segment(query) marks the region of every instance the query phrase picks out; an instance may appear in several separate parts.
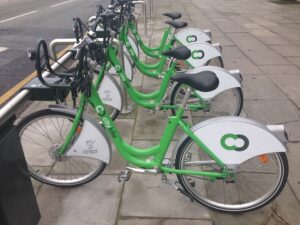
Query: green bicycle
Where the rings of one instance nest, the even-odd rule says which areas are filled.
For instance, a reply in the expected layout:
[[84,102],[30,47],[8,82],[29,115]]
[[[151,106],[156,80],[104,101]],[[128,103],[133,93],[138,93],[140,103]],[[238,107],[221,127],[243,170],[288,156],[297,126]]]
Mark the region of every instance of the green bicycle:
[[[133,65],[138,69],[141,73],[151,77],[160,77],[164,69],[167,62],[167,57],[160,53],[164,51],[172,49],[178,41],[174,35],[174,32],[178,29],[187,26],[187,23],[181,21],[177,21],[173,20],[168,22],[170,26],[165,32],[163,39],[161,42],[161,46],[156,58],[160,58],[158,62],[154,64],[147,64],[142,62],[139,58],[139,48],[138,46],[129,33],[129,29],[132,28],[135,32],[136,36],[139,37],[136,29],[133,28],[134,24],[134,19],[132,13],[131,7],[126,4],[125,5],[121,4],[121,9],[119,9],[120,5],[117,4],[109,8],[113,11],[118,10],[117,15],[122,22],[111,22],[116,24],[119,23],[118,28],[119,32],[118,39],[120,42],[124,44],[124,48],[125,52],[129,55]],[[197,43],[192,42],[185,44],[192,52],[192,56],[185,61],[189,68],[193,68],[211,64],[212,61],[214,64],[223,68],[223,63],[222,58],[220,52],[216,48],[211,45],[207,43]],[[98,16],[90,17],[90,27],[95,25]],[[99,25],[98,30],[103,31],[103,27]],[[154,49],[148,48],[149,52],[154,52]],[[171,33],[172,28],[175,30]],[[99,11],[96,15],[100,15]],[[144,47],[146,45],[142,42]],[[104,32],[98,32],[101,34]],[[147,52],[144,53],[147,55]]]
[[[60,77],[60,81],[53,83],[41,76],[43,70],[49,68],[49,60],[46,43],[42,40],[38,43],[35,53],[36,69],[41,83],[56,90],[69,88],[73,94],[79,91],[81,95],[79,108],[75,111],[59,106],[36,112],[23,119],[18,125],[20,132],[20,137],[30,173],[35,178],[44,183],[57,186],[74,186],[86,183],[100,175],[111,159],[111,145],[109,139],[114,143],[120,154],[133,167],[127,167],[127,171],[120,175],[119,180],[128,180],[131,172],[161,174],[166,182],[171,184],[182,194],[212,209],[231,213],[244,212],[257,209],[271,202],[282,190],[287,180],[288,172],[288,161],[285,153],[286,149],[283,143],[287,142],[283,126],[266,126],[250,119],[235,117],[221,117],[207,120],[192,127],[182,118],[189,96],[193,89],[204,92],[215,89],[218,83],[217,77],[209,73],[205,79],[185,73],[179,73],[171,78],[175,81],[190,86],[187,90],[185,97],[175,116],[169,117],[162,137],[158,145],[145,149],[140,149],[126,143],[122,138],[115,124],[111,119],[102,102],[92,81],[92,75],[88,66],[86,53],[97,46],[90,38],[86,37],[82,42],[77,55],[79,62],[76,73],[72,74],[54,74]],[[183,129],[184,134],[179,140],[174,150],[172,159],[166,160],[165,155],[177,128]],[[87,103],[93,107],[101,123],[83,113]],[[171,173],[177,175],[178,181],[170,182],[166,176]],[[97,61],[101,61],[103,56],[98,56]]]
[[[124,10],[127,17],[129,18],[127,23],[125,26],[129,28],[125,31],[126,35],[128,35],[129,41],[134,48],[136,54],[139,56],[139,49],[143,50],[143,53],[150,57],[157,58],[161,57],[160,53],[164,51],[167,43],[168,38],[176,36],[172,39],[180,44],[185,45],[189,43],[202,43],[206,42],[211,43],[211,33],[208,29],[203,31],[195,28],[191,28],[185,29],[175,34],[176,30],[184,27],[188,24],[180,21],[174,21],[182,17],[181,13],[177,12],[170,12],[162,14],[172,20],[165,22],[170,26],[164,29],[162,38],[159,45],[155,47],[151,47],[145,44],[142,39],[138,32],[137,22],[134,15],[134,8],[135,6],[132,1],[121,2],[119,1],[111,1],[109,9],[114,9],[114,4],[117,3],[122,4]],[[96,17],[104,12],[104,8],[98,5],[98,11]]]
[[[159,90],[149,93],[143,93],[134,88],[131,83],[131,77],[126,74],[126,65],[124,69],[116,51],[122,47],[119,45],[115,46],[114,41],[107,44],[107,57],[109,63],[100,69],[98,78],[96,84],[96,88],[99,89],[100,79],[113,67],[119,77],[131,99],[139,105],[152,110],[166,110],[171,109],[175,116],[177,104],[180,103],[182,95],[185,91],[185,86],[181,84],[174,84],[169,95],[167,92],[170,85],[170,77],[176,73],[175,69],[177,62],[173,59],[184,60],[190,58],[191,52],[187,47],[181,46],[161,53],[164,59],[171,58],[167,71],[159,75],[162,79]],[[201,76],[201,74],[209,72],[216,75],[220,81],[218,87],[212,92],[205,93],[197,91],[193,92],[187,106],[188,111],[196,112],[200,117],[213,117],[223,115],[239,115],[243,106],[243,96],[240,82],[239,84],[240,77],[237,79],[229,72],[217,67],[203,67],[188,71],[196,76]],[[121,109],[123,96],[118,87],[114,87],[116,82],[111,81],[114,85],[104,85],[100,87],[102,93],[110,93],[110,102],[104,101],[104,103],[110,105],[113,120]],[[110,18],[94,21],[94,32],[89,31],[89,34],[95,38],[97,37],[97,28],[100,26],[105,29],[106,24],[111,24],[115,14],[109,14]],[[74,25],[80,27],[81,23],[79,19]],[[130,52],[135,52],[130,45],[129,45]],[[113,29],[119,30],[120,24]],[[157,73],[156,71],[151,71],[152,74]],[[120,31],[122,34],[124,26]],[[76,28],[73,30],[82,30]],[[111,40],[115,40],[113,36]],[[75,34],[76,38],[79,35]],[[113,79],[111,76],[109,79]]]

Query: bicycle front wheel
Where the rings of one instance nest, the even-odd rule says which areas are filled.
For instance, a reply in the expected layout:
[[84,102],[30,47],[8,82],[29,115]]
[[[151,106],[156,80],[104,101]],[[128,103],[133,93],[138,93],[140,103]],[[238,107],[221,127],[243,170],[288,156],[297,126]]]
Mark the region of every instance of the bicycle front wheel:
[[[243,94],[241,88],[233,88],[222,92],[213,98],[210,102],[206,102],[201,99],[201,96],[197,95],[197,92],[193,91],[189,98],[187,106],[192,105],[196,106],[199,105],[199,108],[193,108],[185,112],[185,117],[192,117],[197,118],[201,121],[209,118],[221,116],[239,116],[243,107]],[[177,105],[181,104],[186,93],[188,86],[181,83],[177,83],[173,89],[170,98],[170,105]],[[172,114],[176,115],[177,110],[172,108]]]
[[[288,161],[285,153],[271,153],[255,157],[241,164],[234,170],[235,178],[231,181],[227,181],[222,179],[218,179],[214,181],[202,176],[177,175],[179,182],[185,191],[189,193],[199,203],[215,210],[230,213],[246,212],[257,209],[269,203],[278,196],[284,187],[288,176]],[[176,169],[197,170],[215,172],[219,172],[221,168],[209,157],[188,137],[180,147],[176,157],[175,165]]]
[[[96,159],[84,157],[57,156],[56,150],[62,145],[72,125],[75,116],[66,113],[53,111],[49,109],[39,111],[35,112],[26,117],[17,124],[19,131],[19,136],[27,163],[28,169],[31,176],[40,182],[55,186],[67,187],[68,186],[77,186],[89,182],[99,176],[106,167],[106,163]],[[78,133],[80,132],[82,124],[81,123],[78,129]]]

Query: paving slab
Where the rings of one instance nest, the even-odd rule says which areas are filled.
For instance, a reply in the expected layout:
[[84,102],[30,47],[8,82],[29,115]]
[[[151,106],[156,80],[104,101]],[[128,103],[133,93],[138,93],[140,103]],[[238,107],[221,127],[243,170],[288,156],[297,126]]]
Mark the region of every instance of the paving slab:
[[90,183],[76,188],[58,188],[44,185],[41,189],[37,198],[40,211],[42,216],[39,225],[94,225],[98,224],[113,225],[115,224],[116,216],[122,188],[122,184],[118,182],[116,176],[102,175],[94,180]]
[[299,68],[300,68],[300,57],[287,57],[287,58],[291,63]]
[[288,99],[282,91],[266,76],[252,76],[248,75],[244,77],[242,84],[243,82],[243,91],[244,99]]
[[269,46],[278,53],[283,56],[294,57],[300,56],[300,47],[297,47],[293,45],[283,45],[277,46],[279,45],[275,45],[273,46]]
[[244,108],[248,116],[253,119],[261,122],[265,124],[274,124],[287,123],[287,122],[299,120],[299,118],[297,110],[293,104],[287,100],[274,100],[268,99],[266,100],[245,100],[244,103]]
[[[235,225],[262,224],[275,225],[284,224],[279,222],[272,217],[266,221],[267,218],[272,210],[271,208],[272,204],[270,204],[258,210],[240,214],[228,214],[213,212],[212,210],[212,214],[213,220],[215,225]],[[276,210],[279,215],[290,225],[297,225],[299,221],[300,217],[299,212],[300,206],[288,184],[287,184],[280,195],[273,203],[276,204]]]
[[259,66],[259,69],[263,71],[264,73],[269,75],[278,74],[283,75],[287,74],[296,75],[300,75],[300,71],[296,66],[292,65],[268,65],[264,66]]
[[259,29],[255,30],[251,30],[250,33],[256,37],[258,39],[263,42],[267,45],[288,45],[289,43],[287,40],[276,34],[266,29]]
[[298,109],[300,106],[300,76],[286,75],[285,76],[279,75],[271,75],[273,76],[269,76],[272,81],[297,105]]
[[250,34],[248,33],[226,33],[229,37],[244,53],[245,54],[257,65],[270,65],[277,64],[275,65],[282,64],[290,64],[287,60],[271,49],[262,42],[257,39]]
[[296,142],[294,141],[298,142],[299,141],[300,143],[300,121],[291,121],[293,122],[289,122],[285,124],[286,130],[288,137],[289,141]]
[[211,225],[214,224],[210,221],[204,220],[199,220],[195,219],[191,220],[183,219],[145,219],[135,218],[132,218],[128,219],[122,219],[118,221],[117,225]]
[[258,66],[257,66],[248,58],[223,58],[224,61],[225,69],[231,70],[232,69],[238,69],[240,70],[242,74],[248,74],[259,75],[263,75],[264,73],[260,70]]
[[208,209],[195,202],[192,203],[189,199],[178,192],[170,185],[163,184],[160,176],[146,175],[133,174],[129,182],[124,185],[124,194],[123,192],[120,212],[121,216],[134,217],[149,217],[172,218],[206,219],[210,219]]
[[287,153],[289,165],[289,174],[288,181],[294,194],[295,194],[299,203],[300,203],[300,181],[299,166],[300,156],[299,152],[300,146],[300,142],[296,142],[294,143],[289,143],[288,145],[288,149],[289,151]]
[[217,37],[213,36],[212,38],[214,43],[220,43],[223,49],[224,46],[234,46],[234,43],[228,38],[224,36],[225,37]]
[[[241,59],[241,58],[245,59],[248,57],[242,53],[242,52],[238,47],[234,46],[224,46],[226,47],[222,47],[222,57],[225,59],[233,58],[234,59]],[[223,45],[222,43],[221,45]]]

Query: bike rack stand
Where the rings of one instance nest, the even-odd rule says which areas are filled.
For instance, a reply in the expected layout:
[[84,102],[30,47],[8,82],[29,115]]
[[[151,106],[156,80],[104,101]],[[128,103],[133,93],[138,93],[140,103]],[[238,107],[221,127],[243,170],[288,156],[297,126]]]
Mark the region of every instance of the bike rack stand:
[[153,9],[154,11],[153,4],[153,0],[148,0],[149,4],[149,13],[150,11],[149,15],[149,19],[152,20],[153,16]]
[[50,57],[54,58],[53,59],[53,60],[57,60],[56,47],[60,45],[67,45],[74,44],[76,43],[76,39],[74,38],[65,39],[67,38],[63,39],[55,39],[51,41],[49,45],[49,49]]
[[133,4],[137,5],[138,4],[144,5],[143,6],[144,22],[144,31],[146,38],[147,36],[147,6],[145,2],[145,1],[140,0],[138,1],[133,1]]
[[[28,90],[23,90],[19,93],[7,103],[0,109],[0,126],[16,112],[21,105],[22,105],[29,99],[30,95],[30,91]],[[58,60],[58,63],[55,63],[51,66],[53,70],[56,70],[63,64],[68,60],[71,58],[72,54],[73,53],[69,52],[64,55]],[[49,72],[45,72],[41,75],[45,78],[50,75]]]

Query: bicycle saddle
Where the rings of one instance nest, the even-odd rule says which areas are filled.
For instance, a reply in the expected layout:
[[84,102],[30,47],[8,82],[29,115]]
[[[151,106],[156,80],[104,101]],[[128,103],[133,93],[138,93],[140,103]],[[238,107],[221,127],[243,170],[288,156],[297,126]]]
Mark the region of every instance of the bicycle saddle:
[[180,72],[171,77],[171,80],[181,83],[186,84],[191,87],[199,91],[204,92],[209,92],[214,90],[218,87],[219,83],[219,80],[217,76],[213,72],[209,71],[203,71],[198,73],[192,74],[190,74],[186,72]]
[[191,55],[191,50],[184,46],[180,46],[178,47],[177,47],[173,49],[162,52],[161,54],[169,57],[174,57],[176,59],[180,60],[184,60],[188,59]]
[[179,12],[166,12],[168,13],[164,13],[163,15],[172,19],[173,20],[181,18],[182,14]]
[[184,28],[184,27],[188,26],[187,22],[182,21],[178,20],[169,20],[164,23],[168,24],[176,29]]

